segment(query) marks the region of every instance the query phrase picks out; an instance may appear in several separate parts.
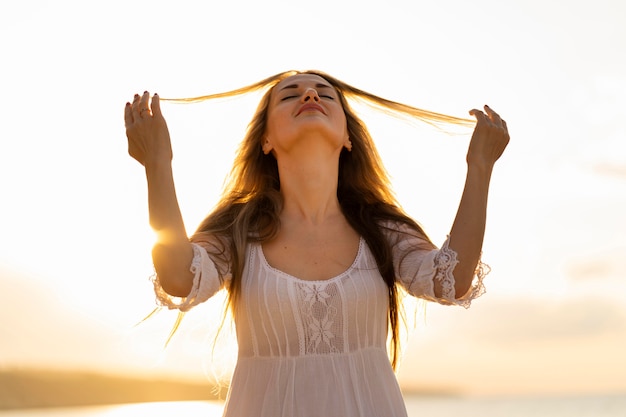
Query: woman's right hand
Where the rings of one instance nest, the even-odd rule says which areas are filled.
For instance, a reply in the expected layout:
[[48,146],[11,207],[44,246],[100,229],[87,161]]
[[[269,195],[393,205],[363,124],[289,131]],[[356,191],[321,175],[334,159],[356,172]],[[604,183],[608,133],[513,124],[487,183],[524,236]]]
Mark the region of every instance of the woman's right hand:
[[126,103],[124,114],[126,133],[128,141],[128,151],[130,156],[146,167],[153,164],[161,162],[171,162],[172,158],[172,151],[169,133],[166,122],[161,112],[159,98],[156,93],[153,97],[150,105],[150,94],[146,91],[142,96],[135,94],[134,98],[132,103]]

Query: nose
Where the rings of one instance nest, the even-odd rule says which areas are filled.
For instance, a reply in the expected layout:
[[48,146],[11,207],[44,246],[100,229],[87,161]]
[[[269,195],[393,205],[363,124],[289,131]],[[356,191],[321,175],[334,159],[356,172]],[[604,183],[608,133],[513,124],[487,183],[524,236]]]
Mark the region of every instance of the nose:
[[317,91],[313,88],[308,88],[304,93],[302,97],[302,102],[316,101],[316,102],[320,101],[319,95],[318,95]]

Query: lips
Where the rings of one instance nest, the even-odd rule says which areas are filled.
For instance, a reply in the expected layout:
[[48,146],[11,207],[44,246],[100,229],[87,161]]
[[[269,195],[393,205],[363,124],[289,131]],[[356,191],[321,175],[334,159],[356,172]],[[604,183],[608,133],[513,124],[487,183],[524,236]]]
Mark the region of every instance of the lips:
[[299,110],[297,114],[298,115],[299,115],[304,112],[311,111],[318,111],[324,114],[326,114],[325,113],[324,109],[320,106],[314,103],[305,103]]

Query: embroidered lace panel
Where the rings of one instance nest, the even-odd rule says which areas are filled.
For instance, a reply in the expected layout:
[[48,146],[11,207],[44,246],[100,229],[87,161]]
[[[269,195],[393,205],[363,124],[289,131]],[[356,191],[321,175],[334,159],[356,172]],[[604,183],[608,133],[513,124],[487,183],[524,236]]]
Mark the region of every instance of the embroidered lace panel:
[[300,348],[302,354],[319,354],[338,353],[343,351],[344,346],[343,339],[342,298],[339,293],[337,282],[323,282],[307,283],[301,282],[296,285],[298,301],[295,303],[298,307],[302,324],[303,339]]

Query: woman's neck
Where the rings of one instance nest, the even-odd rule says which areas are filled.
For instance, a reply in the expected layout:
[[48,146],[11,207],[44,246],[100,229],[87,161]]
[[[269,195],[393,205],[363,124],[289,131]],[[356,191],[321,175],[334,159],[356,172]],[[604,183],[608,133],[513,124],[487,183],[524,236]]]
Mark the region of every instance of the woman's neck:
[[308,154],[306,158],[282,159],[278,165],[281,185],[281,190],[284,200],[284,207],[281,216],[292,221],[300,221],[315,225],[320,224],[330,218],[335,218],[341,211],[337,197],[338,173],[338,158],[317,158]]

